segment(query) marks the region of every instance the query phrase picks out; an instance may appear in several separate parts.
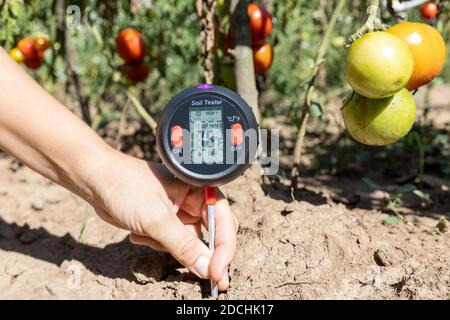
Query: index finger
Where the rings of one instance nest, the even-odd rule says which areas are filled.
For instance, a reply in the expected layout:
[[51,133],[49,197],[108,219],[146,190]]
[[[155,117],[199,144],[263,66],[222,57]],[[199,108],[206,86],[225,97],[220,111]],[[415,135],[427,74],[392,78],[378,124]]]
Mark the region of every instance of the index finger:
[[[232,212],[228,202],[220,191],[217,189],[217,201],[215,205],[215,250],[210,263],[210,273],[214,281],[218,282],[219,290],[223,291],[228,288],[228,275],[227,270],[229,265],[234,258],[236,251],[237,220]],[[181,207],[184,210],[195,217],[202,217],[206,227],[208,227],[207,208],[204,198],[204,192],[202,188],[194,188],[189,193]]]
[[213,280],[217,282],[220,290],[222,291],[228,289],[228,267],[234,258],[236,251],[237,240],[236,242],[237,227],[235,222],[235,218],[232,212],[228,202],[220,191],[218,191],[218,199],[215,206],[215,223],[216,227],[215,234],[215,251],[211,259],[210,266],[210,272]]

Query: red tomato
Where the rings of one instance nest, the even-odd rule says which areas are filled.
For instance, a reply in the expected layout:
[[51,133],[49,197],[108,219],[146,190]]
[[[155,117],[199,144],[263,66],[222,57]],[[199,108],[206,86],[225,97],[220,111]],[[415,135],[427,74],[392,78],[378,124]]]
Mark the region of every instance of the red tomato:
[[126,28],[120,32],[116,40],[116,49],[119,55],[124,59],[126,63],[137,63],[142,61],[144,57],[146,49],[145,43],[142,36],[140,32],[134,29],[130,28]]
[[247,13],[250,21],[250,25],[252,40],[253,45],[258,45],[271,34],[272,28],[272,16],[267,10],[264,6],[256,3],[250,3],[247,7]]
[[41,59],[32,59],[30,60],[24,60],[24,64],[30,69],[35,70],[39,68],[42,64],[43,60]]
[[124,69],[122,69],[126,77],[130,82],[134,83],[143,82],[147,78],[150,71],[150,67],[147,63],[143,62],[135,64],[129,64],[122,67]]
[[272,45],[265,43],[258,47],[254,47],[253,50],[254,64],[255,72],[258,76],[259,75],[263,73],[269,69],[272,63],[273,59],[273,50]]
[[439,12],[439,6],[435,3],[433,1],[429,1],[425,3],[420,7],[421,14],[423,18],[427,20],[431,20],[435,19]]
[[39,55],[34,45],[34,40],[31,38],[24,38],[18,42],[18,46],[17,46],[24,56],[25,60],[37,60],[39,59]]

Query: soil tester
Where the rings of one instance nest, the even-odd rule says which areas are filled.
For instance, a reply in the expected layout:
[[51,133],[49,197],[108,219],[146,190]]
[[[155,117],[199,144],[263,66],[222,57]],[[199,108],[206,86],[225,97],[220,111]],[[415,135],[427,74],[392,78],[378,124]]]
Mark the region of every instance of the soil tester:
[[[161,116],[157,129],[157,141],[158,151],[163,162],[170,172],[179,179],[189,184],[205,188],[205,200],[208,210],[209,240],[209,248],[213,254],[215,245],[215,224],[214,209],[216,201],[216,191],[215,187],[229,182],[241,175],[249,166],[255,158],[258,145],[258,125],[251,109],[245,101],[236,93],[223,87],[207,84],[203,84],[185,90],[173,97],[166,107]],[[217,284],[211,280],[211,295],[217,298],[218,294]]]

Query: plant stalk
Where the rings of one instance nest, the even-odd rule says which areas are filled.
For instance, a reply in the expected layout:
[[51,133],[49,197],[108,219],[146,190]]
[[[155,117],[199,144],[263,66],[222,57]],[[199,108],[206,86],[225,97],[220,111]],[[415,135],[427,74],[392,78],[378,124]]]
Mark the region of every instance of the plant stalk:
[[296,189],[298,178],[300,174],[300,167],[303,144],[308,120],[314,92],[316,79],[321,65],[324,61],[324,59],[329,42],[338,18],[346,3],[346,0],[339,0],[339,1],[326,28],[325,32],[322,38],[315,60],[315,65],[312,71],[312,76],[308,83],[303,105],[300,111],[300,126],[298,131],[294,153],[294,162],[291,174],[292,178],[292,186]]
[[130,100],[132,104],[138,113],[146,123],[151,129],[153,134],[156,134],[156,131],[157,123],[153,118],[145,109],[136,97],[129,92],[127,92],[128,97]]

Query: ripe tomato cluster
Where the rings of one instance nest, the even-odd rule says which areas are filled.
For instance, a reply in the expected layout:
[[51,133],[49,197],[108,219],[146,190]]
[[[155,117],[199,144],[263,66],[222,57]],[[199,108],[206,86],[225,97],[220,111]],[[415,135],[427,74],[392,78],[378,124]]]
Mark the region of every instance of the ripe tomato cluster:
[[33,70],[38,69],[42,64],[44,59],[45,51],[51,46],[49,38],[43,35],[39,35],[35,37],[29,37],[22,39],[17,43],[17,47],[13,48],[9,53],[14,60],[19,63],[23,62],[27,67]]
[[343,109],[343,116],[347,129],[352,137],[359,142],[370,145],[385,145],[395,143],[407,134],[413,126],[415,120],[416,106],[411,92],[433,80],[442,70],[445,63],[446,51],[444,40],[438,31],[427,24],[407,22],[403,22],[393,26],[386,31],[371,32],[364,35],[352,44],[347,53],[345,64],[345,76],[347,81],[355,91],[351,98],[347,100]]
[[121,31],[116,39],[116,50],[119,55],[125,62],[120,68],[121,71],[130,82],[135,83],[144,81],[147,77],[150,71],[150,67],[144,60],[146,49],[146,44],[140,32],[132,28],[126,28]]
[[255,3],[250,3],[247,7],[247,13],[249,18],[252,44],[253,48],[253,55],[255,72],[258,76],[269,69],[273,60],[273,49],[272,45],[265,42],[266,38],[269,37],[272,31],[272,15],[263,5]]
[[[271,14],[263,5],[255,3],[250,3],[247,7],[247,13],[249,20],[253,52],[253,56],[255,72],[258,75],[262,74],[270,68],[273,60],[273,49],[272,44],[266,43],[266,39],[271,35],[273,23]],[[232,44],[232,34],[230,30],[225,41],[224,52],[227,53]]]

